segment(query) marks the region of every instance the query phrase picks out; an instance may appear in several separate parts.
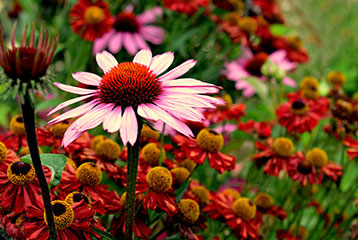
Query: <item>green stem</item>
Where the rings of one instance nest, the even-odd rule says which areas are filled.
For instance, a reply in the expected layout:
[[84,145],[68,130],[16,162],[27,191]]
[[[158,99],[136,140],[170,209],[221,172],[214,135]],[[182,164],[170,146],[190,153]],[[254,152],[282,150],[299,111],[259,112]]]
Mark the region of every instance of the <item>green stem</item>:
[[164,152],[163,148],[164,142],[164,133],[166,124],[164,122],[163,124],[160,138],[160,158],[159,165],[161,166],[164,159]]
[[138,124],[138,130],[137,139],[133,146],[127,144],[128,157],[127,160],[127,182],[126,193],[127,191],[126,200],[126,210],[125,208],[126,216],[125,240],[130,240],[134,239],[133,232],[134,228],[135,212],[135,198],[136,186],[138,166],[139,152],[140,135],[142,127],[142,119],[137,114]]
[[26,133],[27,140],[30,153],[32,161],[39,183],[41,190],[45,210],[46,218],[47,219],[50,237],[51,240],[57,240],[57,234],[55,225],[54,221],[53,212],[49,190],[45,175],[43,171],[42,164],[40,158],[37,140],[36,134],[35,119],[35,110],[32,103],[29,94],[32,93],[26,92],[24,98],[24,102],[21,103],[21,107],[23,116]]
[[276,112],[277,106],[277,101],[275,87],[273,79],[270,79],[269,83],[270,87],[270,91],[273,105],[273,109],[275,115]]

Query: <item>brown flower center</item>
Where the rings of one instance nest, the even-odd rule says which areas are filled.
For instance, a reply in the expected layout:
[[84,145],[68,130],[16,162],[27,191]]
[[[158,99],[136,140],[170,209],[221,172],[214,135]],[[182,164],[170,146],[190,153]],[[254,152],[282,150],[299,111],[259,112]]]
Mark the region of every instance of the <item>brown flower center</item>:
[[140,26],[138,22],[135,14],[130,12],[122,12],[117,15],[113,26],[116,31],[121,32],[138,32]]

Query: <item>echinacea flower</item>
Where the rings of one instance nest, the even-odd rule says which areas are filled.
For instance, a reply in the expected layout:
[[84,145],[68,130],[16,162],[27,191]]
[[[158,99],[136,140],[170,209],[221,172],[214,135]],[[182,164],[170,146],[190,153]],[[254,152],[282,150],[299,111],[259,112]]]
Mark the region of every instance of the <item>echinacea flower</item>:
[[75,33],[80,35],[84,39],[92,42],[96,39],[102,37],[106,33],[110,31],[113,23],[113,20],[107,3],[101,0],[92,1],[90,0],[79,0],[72,8],[69,15],[70,17],[70,23],[72,28]]
[[132,12],[132,6],[128,6],[126,10],[117,14],[112,25],[112,29],[100,38],[95,40],[93,48],[93,55],[103,50],[108,46],[110,52],[114,53],[114,54],[121,50],[122,46],[126,49],[129,54],[133,55],[140,49],[150,49],[146,42],[147,41],[156,45],[161,44],[165,36],[165,31],[160,27],[147,24],[155,22],[156,18],[162,15],[162,9],[159,7],[155,7],[141,14],[137,15]]
[[[243,56],[236,60],[225,64],[225,69],[223,73],[230,80],[236,82],[235,87],[239,90],[243,90],[243,95],[247,97],[252,96],[255,92],[254,88],[244,79],[251,76],[259,77],[266,81],[266,78],[262,76],[261,68],[266,61],[269,61],[276,65],[280,69],[285,72],[292,71],[296,66],[296,64],[289,62],[286,57],[286,52],[282,50],[276,51],[269,55],[265,52],[261,52],[253,54],[249,48],[244,48],[244,52]],[[295,81],[290,78],[286,77],[281,81],[286,85],[291,86],[296,86]]]
[[6,49],[4,43],[2,34],[2,30],[0,27],[0,65],[8,78],[6,81],[5,89],[2,89],[2,93],[4,97],[11,96],[17,96],[18,93],[22,97],[29,89],[33,90],[37,89],[42,91],[44,90],[51,91],[48,85],[51,79],[48,69],[53,57],[59,41],[59,37],[50,37],[46,29],[45,35],[41,27],[37,45],[35,43],[35,28],[34,24],[32,25],[31,36],[28,44],[26,39],[28,26],[26,25],[22,35],[22,41],[20,46],[15,46],[16,23],[13,27],[11,35],[11,49]]
[[204,115],[196,108],[215,108],[215,104],[222,104],[222,100],[200,94],[218,92],[219,88],[212,84],[189,78],[175,79],[185,73],[197,63],[193,60],[189,60],[165,74],[160,76],[171,64],[174,59],[173,53],[169,52],[153,57],[150,50],[141,50],[136,55],[133,62],[126,62],[118,64],[117,60],[109,53],[105,51],[96,55],[97,62],[104,72],[102,77],[91,73],[81,72],[72,75],[76,80],[90,85],[97,86],[95,90],[79,88],[59,83],[54,83],[57,87],[65,91],[82,95],[82,96],[67,101],[59,105],[48,114],[51,114],[71,104],[90,98],[94,99],[53,119],[49,122],[50,126],[69,118],[78,117],[67,130],[63,139],[63,145],[66,146],[85,132],[103,123],[103,128],[111,133],[119,131],[124,145],[129,142],[132,146],[136,141],[138,133],[138,117],[155,121],[159,119],[186,136],[192,136],[192,132],[182,120],[202,121]]
[[226,170],[229,171],[234,169],[235,167],[236,158],[233,156],[225,154],[220,151],[224,144],[224,139],[222,135],[211,129],[204,129],[199,132],[196,138],[186,138],[182,135],[178,135],[173,138],[173,141],[180,146],[180,151],[175,152],[176,156],[175,159],[178,161],[183,161],[187,158],[189,158],[198,164],[202,165],[207,157],[211,167],[220,173],[222,173]]

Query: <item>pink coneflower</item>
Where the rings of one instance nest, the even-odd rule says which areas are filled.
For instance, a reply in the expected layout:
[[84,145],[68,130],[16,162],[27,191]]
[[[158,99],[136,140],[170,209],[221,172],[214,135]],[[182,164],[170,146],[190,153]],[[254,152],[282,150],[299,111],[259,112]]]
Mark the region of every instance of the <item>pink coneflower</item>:
[[159,7],[155,7],[139,15],[135,15],[132,11],[132,7],[130,5],[125,11],[121,12],[114,18],[113,29],[100,38],[95,40],[93,50],[94,54],[106,49],[107,44],[110,51],[114,54],[121,50],[122,46],[126,49],[129,54],[133,55],[140,49],[150,49],[146,42],[147,41],[157,45],[163,42],[165,31],[161,27],[149,25],[146,24],[153,23],[157,17],[162,15],[162,9]]
[[152,57],[151,50],[141,50],[135,56],[133,62],[118,63],[116,59],[109,53],[105,51],[96,55],[97,63],[104,72],[103,77],[87,72],[78,72],[72,75],[78,81],[98,88],[94,90],[75,87],[58,83],[54,83],[57,87],[65,91],[82,95],[82,96],[67,101],[59,105],[48,114],[51,114],[71,104],[91,97],[92,100],[55,118],[49,122],[50,126],[56,124],[66,119],[78,117],[67,130],[62,142],[65,147],[86,131],[96,127],[102,123],[104,129],[111,133],[119,130],[124,146],[129,142],[132,146],[137,139],[138,127],[137,118],[141,117],[145,119],[156,121],[159,119],[186,136],[193,136],[192,132],[183,120],[202,121],[204,117],[198,108],[215,108],[215,104],[223,104],[222,100],[200,94],[219,92],[219,87],[212,84],[189,78],[176,79],[191,69],[197,62],[191,59],[185,62],[165,74],[161,75],[170,66],[174,59],[174,55],[171,51]]
[[[293,71],[297,65],[287,60],[285,50],[280,50],[276,51],[269,55],[263,52],[257,53],[254,55],[249,48],[244,48],[244,53],[242,57],[234,61],[225,64],[226,68],[223,73],[228,79],[236,82],[235,87],[239,90],[243,90],[243,95],[247,97],[252,96],[255,92],[254,88],[246,81],[244,79],[248,77],[253,76],[259,77],[266,81],[266,77],[262,76],[261,69],[262,65],[267,61],[269,61],[285,72]],[[295,81],[290,78],[286,77],[283,80],[283,84],[290,86],[294,86],[296,85]]]

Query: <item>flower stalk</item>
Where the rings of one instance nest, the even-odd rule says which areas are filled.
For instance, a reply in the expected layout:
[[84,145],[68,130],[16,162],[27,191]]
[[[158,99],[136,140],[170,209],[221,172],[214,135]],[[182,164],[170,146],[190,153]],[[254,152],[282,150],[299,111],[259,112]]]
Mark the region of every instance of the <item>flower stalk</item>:
[[138,127],[138,133],[136,141],[133,146],[127,144],[128,157],[127,160],[127,182],[126,193],[127,191],[126,200],[126,206],[125,210],[126,216],[125,239],[130,240],[134,239],[133,232],[134,228],[135,212],[135,198],[136,186],[138,167],[139,154],[140,146],[139,148],[140,141],[140,137],[142,126],[142,121],[141,117],[137,115]]
[[30,153],[34,168],[40,185],[42,196],[44,202],[46,217],[47,221],[51,240],[57,240],[57,234],[53,215],[53,211],[51,203],[50,194],[48,186],[45,175],[43,171],[38,148],[38,144],[36,135],[35,120],[35,110],[32,103],[30,96],[29,89],[24,96],[24,100],[22,101],[21,106],[24,122],[26,133],[27,140]]

